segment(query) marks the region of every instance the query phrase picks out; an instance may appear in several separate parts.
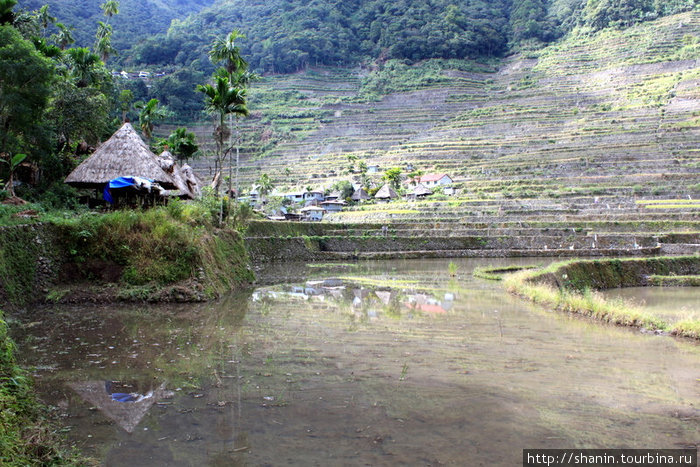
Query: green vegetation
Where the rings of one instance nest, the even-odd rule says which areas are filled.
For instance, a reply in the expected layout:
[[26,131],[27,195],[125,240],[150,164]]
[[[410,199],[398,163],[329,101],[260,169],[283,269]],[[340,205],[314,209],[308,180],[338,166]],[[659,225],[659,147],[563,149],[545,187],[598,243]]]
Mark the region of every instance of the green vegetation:
[[690,275],[672,276],[654,275],[648,276],[649,284],[656,286],[700,286],[700,275]]
[[510,292],[520,295],[540,304],[564,311],[583,314],[609,323],[667,331],[676,335],[700,339],[700,321],[692,316],[674,323],[667,323],[652,314],[624,302],[608,300],[593,291],[598,288],[628,286],[642,283],[644,275],[653,270],[665,276],[670,272],[700,271],[700,256],[680,257],[615,260],[572,261],[555,263],[544,269],[535,271],[524,271],[508,276],[503,284]]
[[8,329],[1,311],[0,314],[0,463],[5,466],[50,465],[77,465],[86,463],[84,459],[79,459],[65,444],[52,429],[46,416],[46,409],[40,406],[34,396],[32,389],[33,384],[29,375],[17,365],[15,358],[16,347],[8,334]]
[[166,32],[172,20],[183,18],[212,4],[215,0],[118,0],[118,14],[109,17],[100,6],[110,1],[92,1],[54,0],[47,2],[43,0],[20,0],[20,6],[27,10],[39,10],[41,6],[50,3],[50,13],[59,18],[73,37],[78,46],[88,47],[93,44],[98,21],[106,19],[114,27],[113,44],[114,48],[122,54],[129,48],[144,38],[154,34]]
[[473,270],[472,275],[475,277],[488,280],[501,281],[504,274],[513,273],[524,270],[535,269],[537,266],[522,266],[512,265],[514,266],[484,267],[478,267]]
[[[81,215],[70,213],[65,216],[49,213],[43,215],[44,225],[8,227],[1,230],[0,269],[4,279],[0,288],[0,298],[16,305],[40,298],[34,289],[39,258],[48,255],[54,269],[51,281],[61,280],[64,285],[82,284],[110,289],[122,299],[177,300],[200,300],[217,296],[239,284],[253,281],[253,275],[248,269],[248,257],[240,234],[234,227],[244,225],[240,213],[248,208],[234,205],[234,213],[220,228],[218,221],[220,203],[206,196],[201,202],[187,204],[173,200],[168,206],[142,211],[116,211],[100,215],[87,212]],[[121,290],[112,290],[115,284]],[[56,290],[48,292],[55,297]]]

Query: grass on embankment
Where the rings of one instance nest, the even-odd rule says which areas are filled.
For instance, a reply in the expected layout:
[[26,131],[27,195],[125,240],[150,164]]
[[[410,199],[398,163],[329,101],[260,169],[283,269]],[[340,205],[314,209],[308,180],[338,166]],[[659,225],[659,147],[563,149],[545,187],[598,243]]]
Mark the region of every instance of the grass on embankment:
[[39,274],[48,274],[39,267],[49,257],[51,265],[49,298],[59,300],[64,297],[86,292],[123,300],[178,301],[202,300],[220,295],[240,283],[252,281],[253,276],[248,267],[249,263],[242,236],[236,228],[240,223],[233,221],[221,227],[217,226],[218,209],[206,200],[186,204],[173,200],[168,206],[142,210],[121,210],[105,213],[87,212],[80,214],[46,217],[41,225],[8,227],[0,231],[0,298],[11,304],[19,305],[40,299],[36,286]]
[[487,267],[476,267],[471,274],[475,277],[488,280],[499,281],[503,280],[504,274],[513,273],[524,270],[536,269],[536,266],[520,266],[515,265],[511,266]]
[[[649,258],[636,259],[583,261],[577,260],[555,263],[541,270],[517,272],[505,278],[504,284],[508,291],[527,298],[536,303],[559,310],[585,315],[602,321],[620,325],[665,331],[675,335],[700,339],[700,320],[692,316],[674,323],[669,323],[638,307],[620,300],[610,300],[595,292],[595,288],[604,288],[605,284],[600,281],[604,277],[611,281],[610,286],[615,287],[621,283],[632,285],[632,271],[636,268],[640,277],[636,278],[640,283],[644,281],[642,273],[655,265],[657,269],[666,273],[675,268],[682,270],[700,266],[700,256],[687,257]],[[599,274],[582,274],[575,271],[590,271],[592,267],[599,269]],[[620,274],[624,269],[626,278],[622,281]]]
[[47,465],[87,465],[85,460],[78,459],[76,454],[63,446],[65,442],[50,427],[44,413],[45,409],[36,401],[32,390],[33,384],[27,373],[17,366],[14,355],[15,345],[8,335],[7,326],[0,311],[0,465],[7,466]]

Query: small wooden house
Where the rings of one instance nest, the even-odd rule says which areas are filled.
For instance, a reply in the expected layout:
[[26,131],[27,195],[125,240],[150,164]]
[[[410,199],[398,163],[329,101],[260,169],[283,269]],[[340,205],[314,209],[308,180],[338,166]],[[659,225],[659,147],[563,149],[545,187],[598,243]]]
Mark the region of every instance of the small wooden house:
[[304,201],[308,201],[313,200],[320,201],[318,202],[324,201],[325,198],[323,192],[319,191],[311,190],[313,191],[308,191],[304,192],[303,197]]
[[424,198],[433,194],[431,190],[424,185],[419,183],[413,190],[412,192],[407,195],[407,198],[412,199],[419,199]]
[[326,210],[324,208],[317,206],[308,206],[301,209],[300,211],[303,216],[305,220],[312,221],[321,221]]
[[320,206],[324,208],[328,212],[338,212],[342,210],[347,204],[344,200],[339,200],[327,200],[320,203]]

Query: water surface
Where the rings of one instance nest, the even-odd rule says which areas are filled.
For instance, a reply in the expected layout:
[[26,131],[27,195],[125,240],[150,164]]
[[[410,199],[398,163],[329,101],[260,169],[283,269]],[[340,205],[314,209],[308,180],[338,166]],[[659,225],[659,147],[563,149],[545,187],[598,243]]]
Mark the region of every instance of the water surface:
[[[448,275],[448,260],[372,262],[311,268],[279,267],[268,274],[285,282],[235,294],[215,303],[182,306],[54,307],[31,311],[20,317],[24,327],[18,338],[27,364],[33,366],[42,398],[58,409],[70,437],[86,452],[108,466],[299,465],[520,465],[523,448],[676,448],[697,446],[700,436],[700,348],[693,342],[608,326],[539,308],[501,291],[499,284],[471,277],[475,265],[513,264],[514,260],[451,260],[459,266],[456,278]],[[119,394],[132,394],[133,402],[118,402]]]
[[673,323],[687,319],[700,319],[700,287],[663,287],[654,286],[650,287],[635,287],[611,289],[602,292],[604,296],[613,299],[620,299],[650,312],[669,323]]

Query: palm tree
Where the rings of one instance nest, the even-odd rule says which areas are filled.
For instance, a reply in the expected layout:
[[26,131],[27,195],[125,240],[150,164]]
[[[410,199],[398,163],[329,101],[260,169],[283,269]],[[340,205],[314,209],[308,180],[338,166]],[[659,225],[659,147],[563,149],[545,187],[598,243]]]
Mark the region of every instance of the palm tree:
[[[257,75],[247,72],[248,64],[242,56],[236,41],[246,37],[239,30],[235,29],[223,38],[217,38],[214,42],[209,54],[210,60],[214,63],[225,62],[225,70],[232,85],[239,88],[245,88],[250,81],[257,78]],[[240,151],[238,125],[238,114],[236,114],[236,173],[235,177],[236,181],[236,192],[239,193],[239,179]],[[231,188],[232,179],[229,166],[229,192]],[[229,120],[229,127],[232,124],[230,115]],[[228,146],[233,146],[232,141],[230,141]],[[231,133],[228,137],[232,137]]]
[[223,38],[217,38],[214,42],[212,48],[209,53],[210,60],[214,63],[224,61],[226,70],[231,81],[234,74],[240,71],[245,71],[248,67],[248,63],[244,60],[236,43],[236,40],[246,38],[239,30],[234,30]]
[[155,122],[166,117],[166,111],[162,108],[158,107],[159,103],[159,99],[152,98],[147,103],[139,102],[135,104],[135,107],[140,110],[139,117],[139,125],[145,138],[150,141]]
[[77,48],[72,48],[66,51],[68,65],[76,82],[76,86],[81,88],[86,87],[93,83],[97,77],[97,72],[96,67],[101,63],[98,55],[92,52],[88,48],[82,47]]
[[199,149],[196,143],[196,135],[192,132],[188,132],[186,127],[180,127],[170,134],[167,143],[171,151],[179,161],[185,160],[186,161],[193,156]]
[[121,112],[122,110],[122,122],[126,122],[127,114],[131,108],[132,103],[134,98],[134,95],[132,91],[128,89],[123,89],[120,93],[118,100],[120,107]]
[[111,17],[119,13],[119,2],[115,0],[106,0],[100,7],[103,11],[104,16],[108,17],[108,23]]
[[58,32],[53,36],[54,43],[55,42],[61,50],[65,50],[68,45],[73,44],[75,40],[71,32],[72,29],[75,29],[72,26],[68,27],[61,23],[58,22],[54,24],[58,28]]
[[270,193],[274,187],[274,186],[268,174],[264,173],[260,177],[257,182],[259,195],[260,195],[261,202],[264,202],[266,195]]
[[106,63],[110,55],[117,53],[117,50],[112,46],[111,41],[111,32],[98,39],[95,45],[95,51],[99,54],[102,61]]
[[98,21],[98,29],[97,29],[95,37],[96,37],[96,41],[98,41],[102,38],[107,36],[111,36],[112,32],[113,31],[112,26],[107,23],[100,21]]
[[[218,121],[215,128],[214,135],[217,146],[217,154],[216,165],[217,173],[221,170],[225,153],[223,149],[226,138],[230,135],[230,131],[224,122],[227,115],[248,115],[248,110],[246,106],[246,91],[242,88],[232,86],[228,77],[223,74],[215,74],[214,79],[216,85],[207,84],[198,86],[197,90],[201,92],[205,95],[205,108],[207,112],[216,117]],[[222,177],[218,176],[216,181],[215,192],[218,194]]]
[[42,29],[42,37],[45,37],[46,31],[49,25],[55,23],[57,18],[50,15],[48,12],[49,5],[44,5],[39,9],[37,17],[41,25]]

